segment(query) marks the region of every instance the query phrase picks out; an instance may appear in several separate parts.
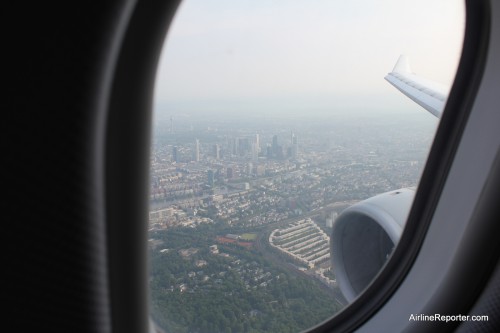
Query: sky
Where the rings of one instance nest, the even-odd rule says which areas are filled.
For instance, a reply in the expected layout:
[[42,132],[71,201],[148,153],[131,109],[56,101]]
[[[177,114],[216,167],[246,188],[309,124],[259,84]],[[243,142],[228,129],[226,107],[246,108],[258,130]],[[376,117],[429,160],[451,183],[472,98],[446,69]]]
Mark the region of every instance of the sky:
[[417,106],[382,79],[394,66],[400,54],[406,54],[410,59],[413,72],[420,76],[448,85],[453,82],[461,51],[465,22],[464,4],[459,0],[422,0],[416,1],[392,0],[183,0],[167,34],[158,69],[155,90],[155,115],[168,117],[179,113],[194,112],[250,112],[270,114],[284,112],[307,113],[312,111],[333,112],[347,111],[352,112],[399,112],[403,108],[413,112],[421,112]]

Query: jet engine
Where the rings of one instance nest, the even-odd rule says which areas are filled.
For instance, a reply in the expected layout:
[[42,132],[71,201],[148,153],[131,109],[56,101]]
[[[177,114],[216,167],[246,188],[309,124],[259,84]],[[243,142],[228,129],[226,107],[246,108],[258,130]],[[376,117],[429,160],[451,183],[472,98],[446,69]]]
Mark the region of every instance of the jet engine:
[[378,195],[358,203],[344,210],[336,220],[333,226],[331,241],[332,260],[337,282],[346,300],[350,302],[366,288],[384,265],[399,240],[413,200],[415,189],[405,188]]

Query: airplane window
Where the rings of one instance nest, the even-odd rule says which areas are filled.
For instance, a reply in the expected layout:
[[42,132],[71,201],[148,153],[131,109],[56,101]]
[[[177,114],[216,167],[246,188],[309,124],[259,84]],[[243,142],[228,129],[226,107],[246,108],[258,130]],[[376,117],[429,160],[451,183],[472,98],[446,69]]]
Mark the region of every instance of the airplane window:
[[460,57],[465,19],[463,3],[456,0],[389,1],[345,1],[313,0],[267,1],[187,0],[182,3],[168,34],[157,74],[151,160],[149,231],[151,314],[159,332],[299,332],[320,324],[334,315],[359,295],[384,265],[401,235]]

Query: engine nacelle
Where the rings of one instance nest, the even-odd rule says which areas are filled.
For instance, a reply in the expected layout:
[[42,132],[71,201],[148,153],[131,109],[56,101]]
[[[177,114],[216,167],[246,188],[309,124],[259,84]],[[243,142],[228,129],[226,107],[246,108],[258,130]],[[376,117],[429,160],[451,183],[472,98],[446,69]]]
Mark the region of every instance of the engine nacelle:
[[337,282],[346,300],[350,302],[366,288],[384,265],[399,240],[414,197],[414,189],[405,188],[378,195],[358,203],[344,210],[334,223],[331,238],[331,247],[333,267],[336,275]]

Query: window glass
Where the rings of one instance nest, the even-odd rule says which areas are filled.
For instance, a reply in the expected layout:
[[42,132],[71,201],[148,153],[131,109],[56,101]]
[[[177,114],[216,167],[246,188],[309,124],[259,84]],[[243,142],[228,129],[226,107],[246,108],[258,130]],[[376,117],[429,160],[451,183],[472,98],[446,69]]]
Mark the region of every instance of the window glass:
[[[186,0],[181,5],[167,36],[157,75],[151,157],[149,230],[151,315],[159,330],[167,332],[299,332],[325,321],[349,303],[353,296],[339,286],[339,274],[346,280],[367,273],[361,269],[367,266],[371,274],[352,283],[351,289],[358,294],[383,264],[397,242],[397,233],[388,233],[383,223],[365,215],[353,218],[344,231],[351,235],[339,241],[345,243],[345,258],[373,264],[332,263],[333,227],[344,218],[349,207],[389,191],[392,199],[377,201],[374,205],[390,205],[403,197],[405,189],[417,187],[439,119],[393,87],[384,77],[392,71],[400,55],[406,55],[413,74],[420,77],[411,85],[420,91],[427,89],[442,100],[447,92],[437,94],[423,77],[450,86],[454,77],[461,50],[465,17],[463,4],[456,0],[431,1],[370,1],[292,0],[284,1]],[[378,237],[380,243],[371,243],[370,232]]]

